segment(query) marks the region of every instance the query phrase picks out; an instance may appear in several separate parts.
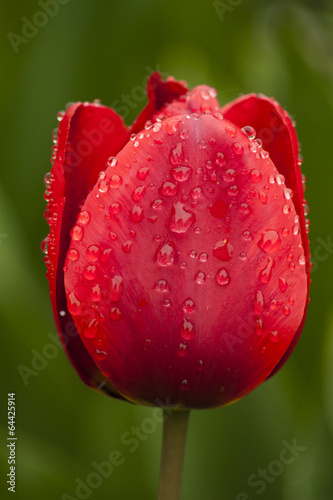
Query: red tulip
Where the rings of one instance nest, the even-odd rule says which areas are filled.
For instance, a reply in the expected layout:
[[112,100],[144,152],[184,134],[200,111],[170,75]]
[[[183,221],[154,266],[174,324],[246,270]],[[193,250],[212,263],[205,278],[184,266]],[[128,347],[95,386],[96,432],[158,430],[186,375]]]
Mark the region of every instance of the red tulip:
[[204,85],[189,91],[185,84],[169,78],[163,83],[159,74],[153,73],[148,82],[149,103],[129,130],[114,111],[97,103],[77,103],[70,106],[61,119],[53,156],[53,167],[47,182],[47,218],[50,225],[46,257],[53,310],[59,333],[71,362],[86,383],[107,393],[136,403],[153,405],[159,402],[178,408],[205,408],[226,405],[244,396],[280,369],[294,348],[303,327],[309,294],[309,250],[304,212],[304,198],[296,133],[290,117],[273,99],[253,94],[243,96],[222,108],[216,99],[216,91]]

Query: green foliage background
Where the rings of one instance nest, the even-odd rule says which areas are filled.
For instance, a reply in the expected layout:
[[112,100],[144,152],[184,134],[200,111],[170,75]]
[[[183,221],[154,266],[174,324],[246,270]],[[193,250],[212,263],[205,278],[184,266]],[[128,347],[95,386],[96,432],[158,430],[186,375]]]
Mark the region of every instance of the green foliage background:
[[[31,21],[43,2],[20,0],[13,2],[6,0],[0,4],[1,39],[0,52],[0,139],[1,143],[0,214],[1,442],[0,498],[12,498],[7,491],[6,400],[8,392],[16,392],[17,426],[17,469],[16,499],[60,499],[65,492],[75,497],[75,478],[85,480],[93,470],[92,462],[107,460],[111,450],[120,449],[126,461],[88,497],[95,500],[155,499],[157,486],[161,432],[160,426],[132,453],[119,442],[122,435],[152,416],[152,410],[109,399],[87,388],[79,379],[63,353],[47,334],[55,334],[40,243],[48,231],[44,220],[43,175],[50,167],[51,130],[57,126],[56,114],[69,101],[100,99],[107,106],[142,84],[152,68],[188,81],[191,87],[205,82],[218,90],[221,104],[237,97],[239,93],[260,92],[274,96],[295,118],[304,158],[303,170],[307,176],[307,199],[311,209],[311,248],[315,259],[309,313],[302,337],[292,357],[279,374],[238,403],[224,409],[192,412],[185,466],[183,500],[235,500],[252,499],[287,500],[331,500],[333,493],[333,327],[332,296],[333,260],[331,247],[322,246],[333,239],[332,211],[333,5],[330,1],[245,0],[224,2],[229,8],[223,13],[210,1],[109,1],[71,0],[59,6],[59,12],[48,20],[27,43],[20,43],[15,52],[8,36],[10,32],[21,36],[25,17]],[[250,476],[279,458],[285,440],[291,443],[296,439],[297,444],[306,448],[292,464],[286,465],[260,495],[247,482]],[[53,345],[53,358],[24,384],[18,370],[19,365],[30,367],[35,353],[43,353],[49,343]],[[146,102],[137,99],[125,120],[129,125]]]

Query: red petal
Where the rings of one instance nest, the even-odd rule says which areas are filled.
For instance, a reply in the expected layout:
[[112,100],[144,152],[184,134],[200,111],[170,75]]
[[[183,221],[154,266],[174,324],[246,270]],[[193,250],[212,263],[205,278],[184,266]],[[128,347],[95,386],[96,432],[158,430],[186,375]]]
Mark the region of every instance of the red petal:
[[[65,284],[68,300],[73,303],[73,318],[81,338],[96,363],[120,393],[132,401],[155,404],[158,397],[165,404],[198,408],[227,404],[247,394],[267,378],[287,350],[302,321],[307,300],[306,279],[301,235],[293,232],[295,209],[292,200],[286,202],[283,183],[267,183],[270,176],[277,176],[278,172],[270,159],[258,156],[250,150],[251,142],[239,128],[221,117],[206,114],[179,117],[179,127],[170,126],[171,118],[144,131],[117,154],[117,165],[106,170],[107,191],[100,193],[96,185],[82,208],[92,216],[81,240],[72,239],[70,249],[79,253],[77,261],[66,260]],[[142,186],[146,188],[140,202],[133,201],[132,193]]]
[[183,82],[179,82],[170,77],[164,82],[162,81],[161,76],[158,72],[154,72],[149,78],[147,85],[147,91],[149,102],[133,124],[131,129],[131,133],[136,133],[142,130],[148,120],[152,120],[154,115],[162,109],[167,104],[177,99],[189,90]]
[[[251,126],[256,130],[258,138],[262,140],[264,150],[268,151],[271,158],[278,170],[285,178],[286,186],[293,191],[293,202],[300,220],[300,225],[302,237],[302,241],[305,251],[307,275],[308,277],[307,283],[308,291],[310,284],[310,261],[309,244],[306,232],[306,227],[304,211],[303,207],[305,202],[304,197],[304,192],[300,167],[298,142],[296,132],[292,120],[288,114],[274,99],[261,95],[250,94],[240,97],[222,108],[223,116],[240,127]],[[276,373],[283,365],[290,355],[297,342],[302,330],[305,319],[306,311],[305,309],[303,321],[288,351],[274,371],[272,375]]]
[[[63,267],[70,240],[70,231],[75,222],[80,209],[88,193],[96,182],[98,173],[106,168],[107,159],[112,155],[116,155],[128,140],[128,133],[120,117],[112,110],[98,104],[76,103],[69,107],[59,126],[56,157],[51,171],[49,193],[49,213],[50,233],[48,243],[48,275],[53,311],[58,330],[69,358],[81,377],[87,384],[99,387],[105,379],[89,355],[76,331],[72,318],[67,309],[67,303],[65,295]],[[103,390],[110,392],[114,391],[108,381]]]

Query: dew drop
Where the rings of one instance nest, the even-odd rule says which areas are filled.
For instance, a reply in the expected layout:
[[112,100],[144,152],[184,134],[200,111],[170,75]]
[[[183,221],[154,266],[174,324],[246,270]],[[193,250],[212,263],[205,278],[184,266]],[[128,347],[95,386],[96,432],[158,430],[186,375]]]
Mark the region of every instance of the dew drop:
[[262,176],[261,172],[257,169],[252,169],[249,173],[249,177],[252,183],[259,183],[261,181],[262,177]]
[[112,321],[118,321],[121,317],[122,316],[121,312],[118,307],[113,307],[110,309],[109,316]]
[[136,223],[140,223],[143,219],[144,215],[144,211],[142,207],[138,205],[134,205],[136,206],[133,206],[130,212],[130,217],[132,221]]
[[41,244],[41,248],[42,252],[46,255],[48,254],[48,247],[49,237],[47,236],[48,237],[44,238]]
[[96,335],[98,330],[98,322],[96,319],[92,319],[94,320],[91,320],[87,327],[84,329],[83,334],[86,338],[91,338],[89,339],[95,338]]
[[279,277],[279,287],[281,291],[282,292],[284,293],[287,289],[288,288],[288,284],[285,278]]
[[122,183],[122,179],[121,176],[117,175],[113,175],[110,177],[109,186],[112,188],[116,189],[120,187]]
[[254,128],[250,126],[245,126],[240,130],[250,139],[254,139],[256,135],[256,132]]
[[171,169],[171,173],[175,180],[179,182],[184,182],[188,180],[192,172],[192,167],[180,166],[178,167],[174,167]]
[[301,265],[305,265],[306,263],[306,259],[304,255],[300,255],[302,256],[299,256],[298,261],[299,264]]
[[281,242],[280,238],[276,230],[269,229],[268,230],[264,230],[261,234],[261,238],[258,243],[259,248],[265,252],[266,253],[271,253],[275,252],[279,249]]
[[280,336],[278,332],[279,331],[272,331],[270,334],[270,340],[274,343],[276,343],[280,341]]
[[206,276],[204,272],[199,270],[195,275],[195,279],[196,283],[200,285],[204,284],[206,280]]
[[169,299],[165,299],[163,302],[163,306],[167,308],[171,306],[171,303]]
[[109,212],[114,215],[118,213],[120,211],[121,207],[120,203],[116,202],[112,203],[109,207]]
[[141,180],[145,180],[147,177],[150,171],[151,170],[147,167],[141,167],[137,172],[137,178]]
[[257,315],[261,315],[263,312],[265,307],[265,303],[263,293],[259,290],[256,291],[256,292],[254,304],[254,308],[255,312]]
[[233,247],[230,242],[226,239],[223,240],[221,240],[216,243],[213,249],[213,255],[217,258],[222,261],[230,261],[233,255]]
[[170,196],[170,197],[176,195],[178,192],[178,184],[176,184],[170,181],[165,181],[159,189],[159,195]]
[[119,301],[124,283],[122,276],[116,275],[110,280],[110,285],[109,289],[110,293],[110,300],[113,301]]
[[225,201],[221,200],[217,200],[209,207],[209,211],[212,216],[218,218],[222,218],[224,217],[226,213],[228,208],[228,204]]
[[230,279],[229,275],[226,269],[227,268],[221,268],[217,271],[216,276],[216,281],[218,285],[223,286],[227,285],[229,283]]
[[261,190],[258,194],[259,200],[260,200],[262,204],[266,204],[268,199],[267,194],[263,191]]
[[237,130],[235,128],[231,127],[227,127],[226,126],[225,131],[230,138],[235,138],[237,134]]
[[122,249],[124,252],[125,253],[130,253],[132,249],[133,243],[131,240],[127,240],[127,241],[123,243],[122,248]]
[[221,152],[220,151],[216,152],[214,157],[215,161],[215,162],[219,167],[223,167],[226,163],[225,155]]
[[265,284],[269,283],[270,280],[272,275],[272,271],[275,265],[275,262],[273,258],[269,257],[268,256],[266,266],[260,271],[259,276],[260,281]]
[[101,252],[99,247],[96,245],[92,245],[87,248],[86,253],[88,260],[93,261],[97,261],[99,258]]
[[154,287],[157,291],[162,293],[167,292],[169,292],[169,288],[168,283],[165,279],[160,279],[155,283],[155,287]]
[[100,193],[105,193],[107,192],[109,188],[107,182],[103,180],[104,181],[100,181],[98,185],[98,189]]
[[181,120],[173,118],[172,118],[168,120],[166,124],[166,130],[167,134],[171,136],[175,134],[175,133],[178,129],[181,122]]
[[145,193],[146,188],[144,187],[146,186],[139,186],[135,188],[132,193],[132,200],[135,202],[140,202]]
[[97,285],[93,286],[90,292],[90,299],[94,302],[98,302],[101,300],[102,296],[101,289],[99,284],[95,284]]
[[232,148],[234,152],[237,156],[239,156],[243,155],[244,149],[242,145],[240,143],[236,142],[234,144],[233,142]]
[[264,331],[263,323],[262,318],[256,318],[255,325],[256,334],[259,336],[263,335]]
[[114,241],[115,241],[119,238],[118,237],[117,233],[114,232],[110,232],[109,235],[110,239]]
[[107,352],[104,351],[99,349],[96,349],[94,356],[96,360],[103,361],[107,358]]
[[171,149],[169,157],[169,160],[172,165],[180,165],[184,163],[184,158],[183,147],[181,142],[179,142],[176,146]]
[[202,187],[200,186],[196,186],[190,191],[190,195],[193,200],[195,200],[201,197],[203,193]]
[[182,309],[185,314],[189,314],[193,312],[195,309],[195,305],[194,301],[190,298],[185,299],[185,300],[182,305]]
[[106,166],[109,167],[114,167],[116,166],[118,161],[116,160],[118,159],[113,156],[112,156],[108,158]]
[[92,281],[90,280],[95,280],[97,276],[97,269],[95,265],[89,265],[87,266],[86,266],[83,272],[83,275],[87,280]]
[[193,212],[186,209],[184,205],[180,202],[178,202],[173,205],[171,212],[171,216],[169,222],[169,227],[172,232],[177,233],[185,233],[189,228],[196,220],[195,216]]
[[177,354],[183,357],[184,356],[188,355],[187,350],[186,352],[187,346],[185,343],[180,343],[177,350]]
[[203,253],[200,253],[199,257],[199,261],[203,263],[207,261],[208,259],[208,254],[205,252],[201,252]]
[[84,233],[84,229],[80,226],[79,225],[75,225],[72,229],[70,233],[71,236],[73,240],[78,241],[80,241],[83,237]]
[[157,261],[160,266],[165,267],[172,265],[174,261],[176,252],[175,244],[171,241],[169,240],[165,240],[167,241],[162,242],[159,247],[157,251]]
[[79,223],[77,224],[86,225],[90,222],[91,216],[89,212],[85,210],[79,213],[77,221]]
[[75,316],[80,314],[82,310],[82,305],[80,301],[77,298],[74,292],[70,292],[67,296],[67,302],[68,310],[71,314]]
[[189,319],[185,318],[183,319],[183,323],[181,327],[181,332],[180,330],[181,335],[184,340],[191,340],[194,336],[194,326],[192,322]]
[[284,306],[282,310],[284,315],[287,316],[291,313],[289,312],[291,312],[289,307],[288,306]]

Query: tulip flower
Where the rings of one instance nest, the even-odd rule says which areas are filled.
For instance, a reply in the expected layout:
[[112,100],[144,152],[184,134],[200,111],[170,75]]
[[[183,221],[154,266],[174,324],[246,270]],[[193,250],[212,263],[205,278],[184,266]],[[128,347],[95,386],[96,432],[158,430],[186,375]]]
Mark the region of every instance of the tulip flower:
[[188,409],[220,407],[242,398],[278,371],[289,357],[302,331],[308,302],[310,269],[305,200],[296,133],[292,120],[274,99],[254,94],[244,95],[221,108],[214,89],[204,85],[189,90],[184,82],[168,78],[163,82],[159,74],[154,72],[148,82],[148,104],[129,129],[115,111],[96,102],[71,104],[62,115],[52,157],[53,167],[46,179],[47,218],[51,231],[44,243],[51,299],[55,321],[69,359],[84,382],[102,392],[137,404],[165,406],[174,409],[174,414],[186,414]]

